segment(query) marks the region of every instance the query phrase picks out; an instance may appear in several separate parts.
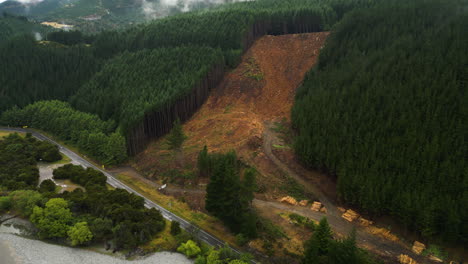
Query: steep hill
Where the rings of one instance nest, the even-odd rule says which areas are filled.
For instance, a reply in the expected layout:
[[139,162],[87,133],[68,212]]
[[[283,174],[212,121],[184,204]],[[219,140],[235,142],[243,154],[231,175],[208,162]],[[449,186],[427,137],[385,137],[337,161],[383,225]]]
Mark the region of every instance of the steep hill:
[[390,3],[353,12],[336,27],[320,57],[318,68],[310,73],[299,90],[293,110],[293,122],[299,133],[294,146],[297,154],[307,166],[324,171],[338,179],[338,193],[341,199],[374,215],[391,214],[410,230],[415,230],[428,239],[441,239],[453,243],[466,243],[468,238],[468,206],[467,119],[468,33],[467,1],[416,1],[404,4]]
[[6,0],[8,1],[0,1],[0,13],[4,12],[27,17],[42,22],[56,22],[73,26],[74,29],[89,33],[95,33],[103,30],[120,29],[151,20],[190,11],[211,8],[222,4],[236,1],[223,0],[219,1],[186,1],[166,1],[144,0],[50,0],[28,1]]
[[[184,126],[188,139],[184,146],[184,151],[187,163],[194,164],[198,152],[206,145],[212,151],[227,151],[234,148],[244,160],[259,159],[252,164],[261,163],[263,156],[260,152],[256,157],[251,156],[261,145],[261,139],[267,123],[289,118],[296,88],[302,80],[305,74],[317,60],[319,52],[328,34],[327,32],[317,33],[277,36],[265,36],[259,39],[243,57],[242,63],[234,70],[226,75],[223,81],[211,94],[207,101],[201,108]],[[146,172],[159,176],[171,169],[174,164],[170,162],[171,158],[166,149],[164,138],[151,143],[145,152],[135,157],[136,167]]]

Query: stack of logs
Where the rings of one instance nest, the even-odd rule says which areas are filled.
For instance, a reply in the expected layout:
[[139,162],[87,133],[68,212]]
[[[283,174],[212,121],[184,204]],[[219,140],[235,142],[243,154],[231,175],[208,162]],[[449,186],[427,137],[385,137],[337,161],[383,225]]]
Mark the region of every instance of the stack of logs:
[[[304,207],[308,205],[309,201],[307,200],[302,200],[299,202],[294,198],[290,196],[285,196],[278,200],[279,202],[286,203],[290,205],[296,206],[297,205],[304,206]],[[313,211],[325,213],[327,213],[327,209],[321,203],[317,201],[314,201],[310,209]]]

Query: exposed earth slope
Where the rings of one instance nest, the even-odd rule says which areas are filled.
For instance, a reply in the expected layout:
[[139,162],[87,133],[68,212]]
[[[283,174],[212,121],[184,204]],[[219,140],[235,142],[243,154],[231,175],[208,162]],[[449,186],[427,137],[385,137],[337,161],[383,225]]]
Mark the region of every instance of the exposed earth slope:
[[[205,144],[211,152],[224,152],[234,149],[242,161],[256,168],[259,173],[257,180],[260,190],[253,203],[260,215],[269,219],[283,228],[289,237],[281,246],[292,252],[301,252],[302,243],[311,234],[298,231],[292,224],[281,217],[286,213],[295,213],[317,220],[325,216],[337,235],[347,235],[354,227],[358,228],[357,237],[359,245],[379,254],[387,263],[395,263],[399,254],[407,254],[419,261],[428,261],[427,258],[414,255],[407,244],[400,241],[393,241],[378,235],[370,234],[369,229],[344,221],[337,207],[334,185],[326,176],[305,170],[296,162],[288,145],[290,135],[288,131],[290,112],[296,89],[302,81],[305,75],[314,65],[329,32],[276,36],[265,36],[259,39],[243,57],[242,62],[238,67],[226,75],[220,86],[211,92],[209,99],[202,107],[183,127],[188,138],[183,147],[183,160],[168,149],[165,138],[152,142],[146,151],[135,157],[132,165],[148,179],[139,179],[156,188],[167,182],[169,187],[163,192],[184,199],[194,210],[204,210],[204,190],[207,179],[196,179],[196,160],[199,152]],[[279,203],[278,199],[291,193],[291,185],[299,185],[299,196],[311,200],[320,200],[328,210],[327,214],[311,211],[308,207],[292,206]],[[131,169],[121,168],[117,173],[127,173],[137,180],[140,176]],[[249,245],[257,249],[262,249],[255,241]]]
[[[226,151],[234,148],[244,160],[257,159],[263,159],[261,153],[253,158],[252,153],[261,146],[261,140],[265,127],[266,121],[289,119],[290,113],[294,98],[295,90],[302,80],[307,71],[313,66],[318,57],[319,51],[329,33],[312,33],[304,34],[277,36],[265,36],[259,39],[243,57],[242,63],[234,70],[227,75],[220,86],[214,90],[208,100],[202,107],[184,126],[188,139],[184,145],[185,160],[190,164],[194,161],[199,151],[206,145],[210,151]],[[145,152],[135,158],[135,166],[142,171],[157,175],[162,173],[172,166],[169,162],[171,158],[164,144],[164,138],[152,143]]]

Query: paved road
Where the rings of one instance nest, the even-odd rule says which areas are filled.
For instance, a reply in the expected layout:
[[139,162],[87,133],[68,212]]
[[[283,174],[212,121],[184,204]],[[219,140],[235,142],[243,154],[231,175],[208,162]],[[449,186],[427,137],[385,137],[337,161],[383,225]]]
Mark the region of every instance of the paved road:
[[[128,186],[118,180],[110,173],[96,166],[69,149],[55,141],[37,132],[28,129],[0,127],[0,130],[16,132],[30,133],[39,140],[51,142],[59,147],[61,153],[67,156],[74,161],[86,168],[90,167],[103,173],[107,178],[107,183],[115,188],[121,188],[144,198],[145,207],[150,208],[154,208],[160,211],[163,217],[171,221],[175,221],[179,222],[182,228],[192,233],[200,240],[214,247],[223,247],[226,243],[207,232],[198,228],[198,227],[181,218],[159,205],[148,199]],[[232,250],[240,255],[239,251],[231,247]]]

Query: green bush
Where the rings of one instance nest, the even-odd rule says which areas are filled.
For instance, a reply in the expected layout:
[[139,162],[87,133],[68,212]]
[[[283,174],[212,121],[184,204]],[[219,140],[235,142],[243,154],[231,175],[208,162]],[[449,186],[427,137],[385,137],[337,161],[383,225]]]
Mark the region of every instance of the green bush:
[[180,223],[176,221],[172,221],[171,223],[171,227],[170,231],[171,235],[175,236],[181,233]]
[[177,249],[178,252],[182,253],[188,257],[191,258],[198,256],[201,252],[201,250],[195,242],[191,240],[188,240],[187,242],[180,245]]
[[2,196],[4,197],[0,197],[0,212],[4,212],[8,211],[12,207],[12,203],[10,197],[6,196]]

